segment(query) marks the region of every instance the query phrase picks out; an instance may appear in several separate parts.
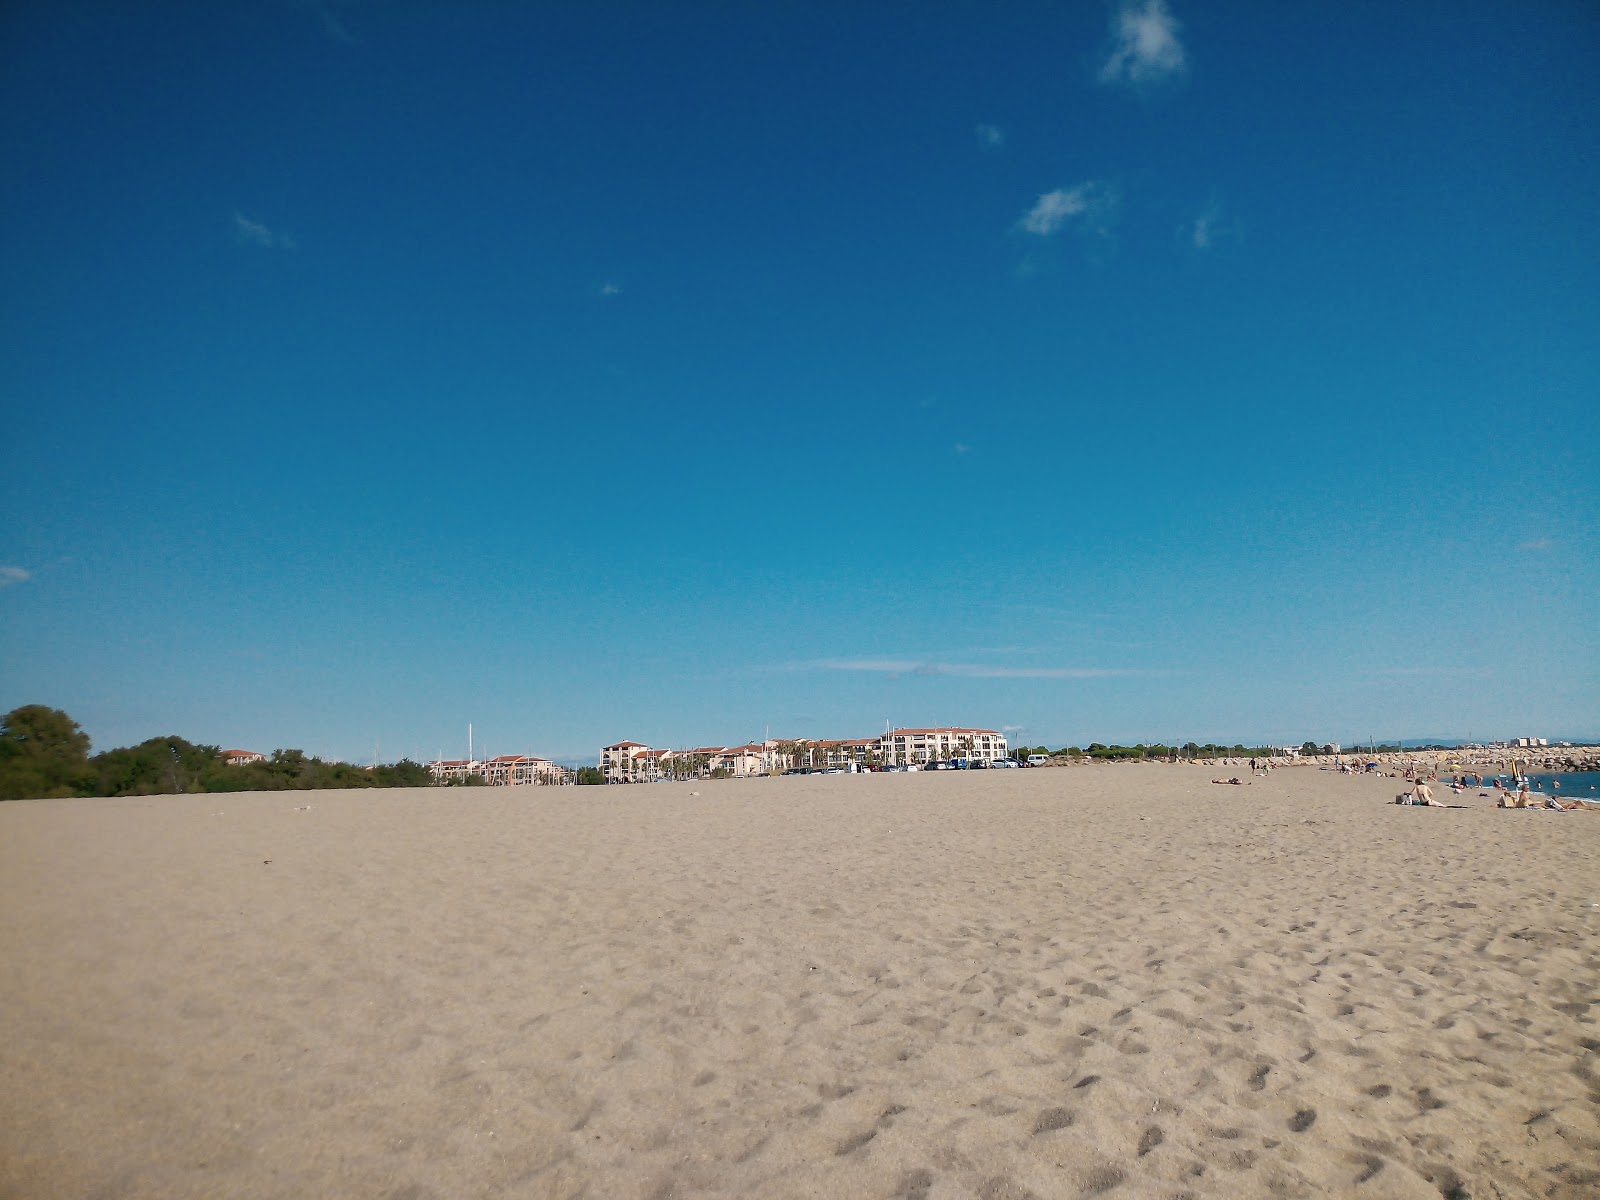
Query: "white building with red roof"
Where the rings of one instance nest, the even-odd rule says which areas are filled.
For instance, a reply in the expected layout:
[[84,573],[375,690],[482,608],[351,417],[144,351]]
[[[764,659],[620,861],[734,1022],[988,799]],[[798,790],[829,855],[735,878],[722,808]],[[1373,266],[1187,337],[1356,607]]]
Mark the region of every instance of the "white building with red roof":
[[477,775],[487,784],[493,786],[514,786],[540,784],[557,784],[566,782],[567,771],[549,760],[527,755],[502,755],[487,759],[438,760],[428,764],[428,768],[438,783],[458,782]]

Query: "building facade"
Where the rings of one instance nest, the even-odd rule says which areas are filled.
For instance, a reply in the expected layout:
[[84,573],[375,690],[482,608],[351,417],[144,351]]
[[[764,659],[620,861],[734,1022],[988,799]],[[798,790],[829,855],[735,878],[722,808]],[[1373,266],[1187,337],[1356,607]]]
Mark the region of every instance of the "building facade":
[[732,747],[701,747],[691,750],[658,750],[634,741],[622,741],[600,749],[600,767],[608,782],[629,783],[719,775],[750,777],[777,774],[794,767],[824,768],[886,766],[918,766],[937,761],[961,761],[991,763],[1008,755],[1006,738],[993,729],[957,727],[892,729],[879,737],[831,740],[799,739],[789,741],[769,740]]
[[981,761],[987,764],[1008,756],[1007,740],[996,730],[959,727],[893,729],[876,740],[878,759],[889,765],[920,765],[937,761]]
[[546,759],[521,755],[502,755],[490,759],[438,760],[427,765],[437,783],[459,782],[473,776],[479,776],[490,786],[545,785],[566,783],[570,772]]

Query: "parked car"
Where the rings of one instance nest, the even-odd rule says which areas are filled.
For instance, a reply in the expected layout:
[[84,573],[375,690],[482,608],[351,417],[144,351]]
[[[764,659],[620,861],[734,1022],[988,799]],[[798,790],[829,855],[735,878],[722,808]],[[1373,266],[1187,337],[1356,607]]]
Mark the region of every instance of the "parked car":
[[1014,760],[1009,758],[1001,758],[995,760],[988,764],[992,768],[1000,769],[1013,768],[1017,768],[1021,765]]

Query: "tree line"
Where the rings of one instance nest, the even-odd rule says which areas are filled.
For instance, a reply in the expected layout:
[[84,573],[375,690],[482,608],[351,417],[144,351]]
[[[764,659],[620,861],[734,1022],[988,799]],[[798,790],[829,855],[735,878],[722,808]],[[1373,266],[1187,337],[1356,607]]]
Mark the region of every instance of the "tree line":
[[177,736],[151,738],[137,745],[91,754],[91,739],[67,713],[40,705],[27,705],[0,716],[0,800],[33,798],[102,797],[183,793],[423,786],[435,782],[425,766],[407,759],[371,768],[326,761],[297,749],[275,750],[266,761],[240,765],[228,764],[217,746],[195,744]]

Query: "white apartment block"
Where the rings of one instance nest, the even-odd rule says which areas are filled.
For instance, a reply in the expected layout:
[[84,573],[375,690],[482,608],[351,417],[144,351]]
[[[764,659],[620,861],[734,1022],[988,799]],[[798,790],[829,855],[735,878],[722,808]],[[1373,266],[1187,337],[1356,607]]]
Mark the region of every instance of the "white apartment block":
[[891,765],[919,765],[932,761],[946,761],[959,760],[992,762],[1007,756],[1008,750],[1006,739],[995,730],[958,727],[894,729],[875,740],[879,760]]
[[635,741],[623,741],[601,748],[600,767],[609,782],[652,782],[660,779],[694,777],[719,771],[737,777],[772,775],[797,766],[818,768],[856,765],[922,765],[932,761],[966,760],[990,763],[1008,756],[1007,740],[996,730],[959,727],[894,729],[877,738],[779,741],[774,739],[732,747],[702,747],[691,750],[656,750]]

